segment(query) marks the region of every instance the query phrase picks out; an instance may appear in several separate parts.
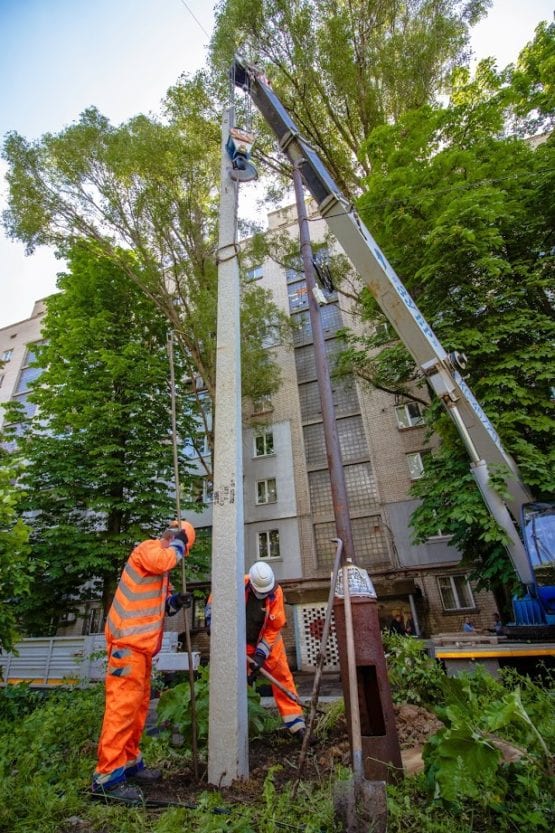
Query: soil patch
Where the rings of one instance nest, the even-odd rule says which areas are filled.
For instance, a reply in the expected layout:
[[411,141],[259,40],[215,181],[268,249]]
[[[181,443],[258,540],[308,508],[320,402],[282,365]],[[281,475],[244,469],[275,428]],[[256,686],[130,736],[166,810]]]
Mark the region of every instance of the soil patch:
[[[299,766],[300,742],[286,731],[280,729],[272,734],[251,740],[249,744],[249,781],[235,783],[219,790],[226,803],[250,804],[259,800],[263,785],[268,774],[272,769],[274,783],[278,789],[297,780]],[[342,715],[324,738],[317,737],[309,749],[303,769],[302,782],[319,786],[329,782],[330,773],[339,765],[350,766],[350,747],[345,719]],[[206,767],[201,763],[199,777],[195,779],[190,766],[165,772],[162,781],[144,788],[145,798],[153,800],[173,801],[194,804],[202,792],[218,789],[207,783]],[[442,726],[440,721],[426,709],[413,705],[395,706],[396,721],[403,758],[409,760],[416,758],[427,739]],[[412,764],[407,770],[414,771]]]

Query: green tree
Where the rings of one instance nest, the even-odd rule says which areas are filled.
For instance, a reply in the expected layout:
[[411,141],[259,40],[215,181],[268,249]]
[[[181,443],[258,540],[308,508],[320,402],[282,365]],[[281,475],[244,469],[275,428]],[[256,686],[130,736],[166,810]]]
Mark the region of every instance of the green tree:
[[216,27],[211,46],[213,64],[226,78],[235,51],[240,51],[250,60],[264,68],[281,100],[303,133],[316,148],[343,192],[351,196],[359,192],[362,177],[370,172],[371,159],[359,150],[372,128],[399,118],[403,113],[433,100],[447,85],[450,71],[468,58],[469,27],[479,19],[490,4],[488,0],[418,0],[408,3],[368,0],[221,0],[216,10]]
[[[8,163],[9,207],[3,218],[9,235],[24,242],[29,253],[39,245],[53,245],[64,255],[75,240],[82,239],[92,243],[153,301],[173,330],[184,357],[186,375],[193,380],[191,391],[194,395],[199,377],[214,403],[215,382],[217,274],[217,230],[220,169],[220,127],[205,77],[200,73],[191,79],[184,78],[167,93],[164,121],[140,115],[115,128],[94,107],[84,112],[76,123],[56,134],[46,134],[34,143],[13,132],[6,136],[3,154]],[[246,286],[245,301],[254,293],[257,302],[244,305],[242,357],[245,368],[243,394],[255,398],[273,393],[279,385],[279,368],[267,351],[263,357],[264,372],[253,372],[261,355],[249,334],[261,327],[283,327],[283,321],[269,297],[258,287]],[[125,254],[128,249],[135,253],[132,259]]]
[[0,450],[0,650],[11,651],[18,635],[19,606],[30,591],[31,577],[31,566],[28,556],[28,544],[29,530],[20,517],[19,506],[23,497],[21,492],[15,485],[19,467],[5,451]]
[[[69,271],[58,278],[59,293],[49,298],[42,336],[45,342],[38,346],[36,364],[43,372],[33,384],[28,398],[38,406],[37,415],[18,439],[19,451],[26,465],[19,481],[27,494],[22,505],[31,520],[31,541],[35,570],[34,590],[25,606],[28,630],[43,632],[50,623],[54,628],[60,614],[84,598],[103,597],[104,607],[108,606],[124,562],[135,542],[149,535],[155,537],[176,511],[172,490],[173,462],[166,320],[138,287],[108,258],[98,254],[90,245],[78,244],[68,254]],[[181,437],[195,436],[197,426],[194,402],[191,407],[178,408],[178,432]],[[181,483],[185,487],[190,476],[185,456],[181,455]],[[6,414],[8,422],[18,423],[14,405]],[[184,364],[176,354],[176,374],[179,379]],[[179,396],[180,403],[191,403],[186,397]]]
[[[457,349],[470,357],[466,374],[473,391],[498,430],[505,448],[515,457],[525,481],[541,499],[552,491],[554,411],[550,376],[554,360],[553,274],[555,243],[553,233],[554,139],[536,147],[517,137],[504,135],[506,123],[527,117],[537,106],[537,85],[524,108],[520,81],[517,90],[512,68],[499,74],[491,61],[481,62],[472,80],[467,71],[459,71],[448,108],[425,107],[405,115],[394,125],[378,127],[369,137],[365,149],[372,161],[372,173],[360,202],[360,211],[448,352]],[[428,410],[427,423],[442,437],[442,447],[412,491],[424,501],[412,519],[419,540],[425,540],[439,528],[453,534],[453,544],[479,563],[480,576],[493,583],[506,581],[508,570],[498,531],[487,514],[468,470],[468,462],[457,433],[437,402]],[[380,345],[375,341],[367,370],[368,378],[383,382],[383,369],[388,367],[391,389],[425,384],[395,341]],[[541,38],[524,51],[538,55],[539,42],[551,49],[555,27],[539,28]],[[375,303],[367,303],[368,318],[376,320]]]

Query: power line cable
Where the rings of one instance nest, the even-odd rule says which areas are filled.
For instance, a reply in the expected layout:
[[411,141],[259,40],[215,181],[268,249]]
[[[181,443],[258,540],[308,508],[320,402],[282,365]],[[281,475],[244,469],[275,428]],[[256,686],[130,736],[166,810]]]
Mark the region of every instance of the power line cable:
[[198,19],[194,14],[188,5],[184,0],[179,0],[182,4],[187,10],[205,35],[210,39],[210,35]]

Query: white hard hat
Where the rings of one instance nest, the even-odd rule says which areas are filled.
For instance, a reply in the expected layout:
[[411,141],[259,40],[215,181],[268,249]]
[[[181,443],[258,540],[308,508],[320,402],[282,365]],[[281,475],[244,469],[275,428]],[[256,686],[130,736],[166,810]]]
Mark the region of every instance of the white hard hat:
[[272,568],[264,562],[258,561],[249,569],[249,578],[251,586],[256,596],[260,598],[267,596],[274,588],[275,584],[275,577]]

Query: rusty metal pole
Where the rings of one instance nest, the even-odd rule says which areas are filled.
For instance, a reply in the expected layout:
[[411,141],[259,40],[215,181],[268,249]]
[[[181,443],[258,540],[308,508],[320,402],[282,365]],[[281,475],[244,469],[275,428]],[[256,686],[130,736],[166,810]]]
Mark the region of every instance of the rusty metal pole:
[[[401,757],[375,599],[350,597],[348,586],[346,600],[352,610],[355,626],[346,633],[346,603],[336,598],[334,607],[344,701],[348,720],[353,768],[360,783],[361,757],[366,777],[380,781],[399,776],[402,771]],[[301,171],[303,159],[294,162],[293,177],[300,234],[301,253],[307,289],[309,313],[312,330],[316,372],[321,404],[326,449],[337,537],[343,541],[343,563],[346,580],[348,573],[346,565],[356,563],[345,478],[337,429],[330,376],[319,306],[314,293],[316,283]],[[364,718],[363,730],[350,724],[358,715]],[[384,802],[381,793],[379,798],[373,797],[369,804],[381,807]],[[369,715],[379,715],[379,719],[372,721]],[[356,685],[356,692],[350,689]]]
[[355,564],[353,541],[344,471],[341,455],[335,415],[331,382],[319,306],[314,294],[316,283],[313,259],[301,173],[302,159],[294,164],[293,174],[299,229],[301,253],[306,282],[309,312],[313,338],[316,373],[320,397],[327,458],[337,536],[343,543],[342,563],[351,558]]

